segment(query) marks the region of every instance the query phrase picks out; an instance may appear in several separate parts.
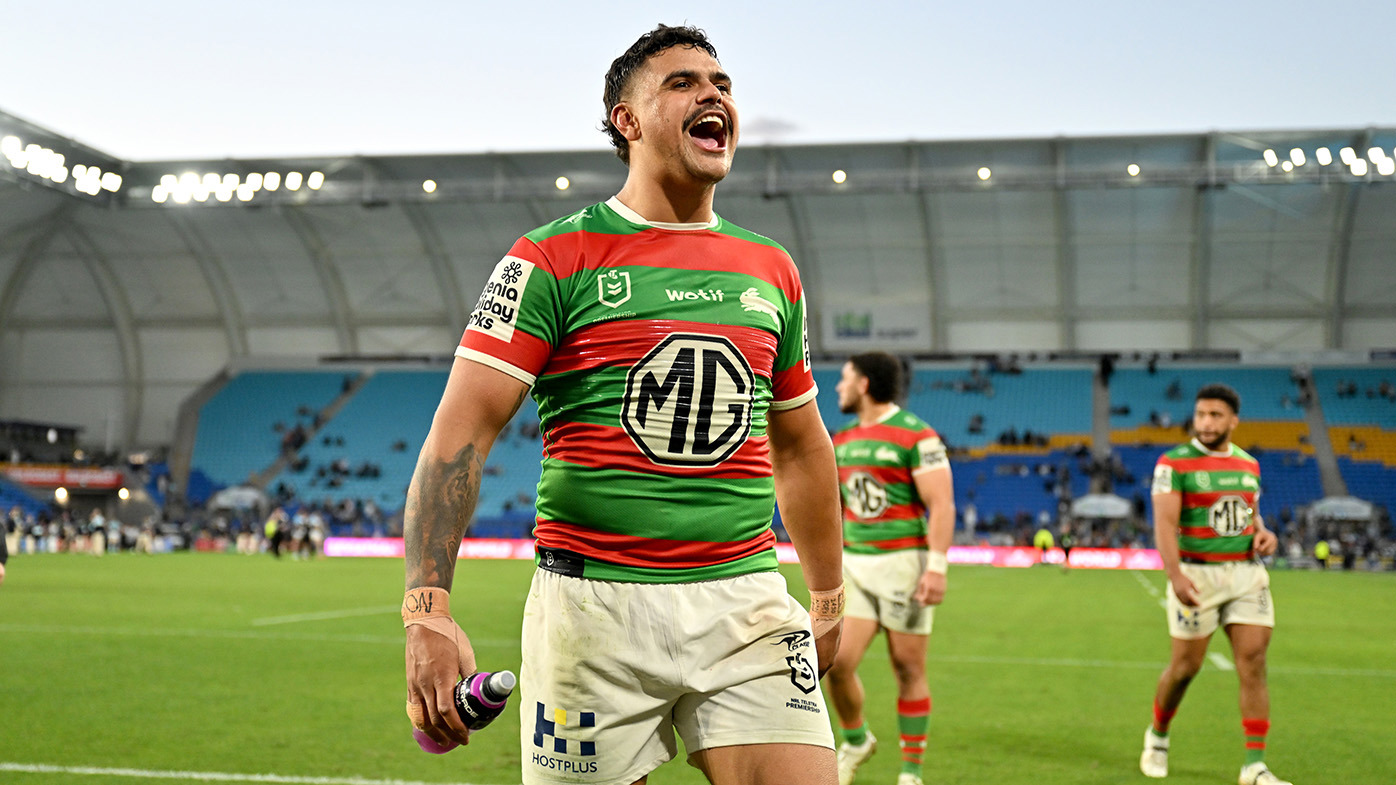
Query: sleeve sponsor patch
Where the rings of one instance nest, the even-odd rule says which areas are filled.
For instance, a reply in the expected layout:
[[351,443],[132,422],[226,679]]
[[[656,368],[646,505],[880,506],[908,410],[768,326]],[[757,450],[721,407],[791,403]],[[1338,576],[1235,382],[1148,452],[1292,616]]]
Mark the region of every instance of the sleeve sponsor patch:
[[930,437],[918,441],[916,445],[920,461],[919,465],[921,469],[932,469],[950,466],[944,442],[939,437]]
[[483,333],[507,343],[512,341],[514,330],[518,320],[519,307],[529,278],[535,267],[534,263],[512,256],[505,256],[496,266],[468,320],[467,330]]
[[1155,466],[1151,490],[1152,495],[1160,495],[1172,493],[1175,490],[1173,485],[1174,473],[1173,467],[1167,464],[1160,463]]

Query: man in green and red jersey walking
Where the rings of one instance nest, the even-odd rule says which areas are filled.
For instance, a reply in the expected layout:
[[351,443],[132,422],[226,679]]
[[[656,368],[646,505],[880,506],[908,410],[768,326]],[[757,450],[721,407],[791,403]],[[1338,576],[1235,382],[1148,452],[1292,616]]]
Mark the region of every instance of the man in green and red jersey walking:
[[843,506],[844,532],[844,579],[848,594],[842,644],[828,679],[830,695],[839,718],[844,742],[838,750],[840,784],[849,785],[858,767],[875,752],[876,740],[868,729],[864,714],[864,691],[856,670],[878,629],[886,629],[889,652],[898,685],[897,709],[902,763],[897,785],[920,785],[931,705],[925,663],[934,607],[942,602],[946,589],[947,554],[953,535],[955,512],[950,465],[943,442],[928,424],[896,404],[903,387],[903,369],[899,359],[883,351],[855,355],[843,366],[837,390],[840,410],[858,418],[834,436]]
[[[605,80],[605,127],[629,173],[619,195],[526,234],[495,268],[472,314],[411,483],[405,515],[408,715],[437,744],[468,742],[450,697],[457,680],[476,671],[473,649],[447,608],[461,536],[477,501],[485,455],[530,388],[538,404],[544,443],[535,532],[538,567],[525,605],[519,694],[523,783],[631,785],[677,754],[676,731],[694,764],[716,785],[834,784],[833,736],[817,679],[838,650],[843,602],[840,529],[833,448],[815,406],[801,282],[791,257],[776,243],[726,222],[713,211],[714,189],[731,167],[739,130],[731,82],[701,30],[660,25],[614,61]],[[777,499],[812,597],[809,612],[789,595],[777,566],[771,522]],[[455,596],[457,610],[471,610],[468,583]]]
[[1221,626],[1230,638],[1240,687],[1239,699],[1246,749],[1239,785],[1289,785],[1270,772],[1263,761],[1270,709],[1266,670],[1266,653],[1275,621],[1267,571],[1257,559],[1275,552],[1278,538],[1266,528],[1255,507],[1260,493],[1259,465],[1254,458],[1230,442],[1239,420],[1240,398],[1231,387],[1212,383],[1197,392],[1192,425],[1195,439],[1164,454],[1157,463],[1152,484],[1156,544],[1170,584],[1167,609],[1172,645],[1170,662],[1159,679],[1153,706],[1154,721],[1146,731],[1140,767],[1147,777],[1166,777],[1168,770],[1169,726],[1188,686],[1201,667],[1211,635]]

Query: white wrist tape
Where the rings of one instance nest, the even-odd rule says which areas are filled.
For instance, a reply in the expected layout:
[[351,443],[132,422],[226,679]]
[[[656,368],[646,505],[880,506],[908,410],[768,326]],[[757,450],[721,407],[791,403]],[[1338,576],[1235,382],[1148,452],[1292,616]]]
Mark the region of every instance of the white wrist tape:
[[932,550],[928,552],[925,571],[945,575],[948,570],[948,555],[943,551]]

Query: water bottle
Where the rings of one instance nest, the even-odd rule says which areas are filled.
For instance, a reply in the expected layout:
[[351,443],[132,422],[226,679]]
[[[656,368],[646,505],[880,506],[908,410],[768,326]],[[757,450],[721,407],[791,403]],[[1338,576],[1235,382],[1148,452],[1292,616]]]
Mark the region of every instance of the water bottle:
[[[457,684],[453,692],[455,706],[460,719],[471,732],[484,728],[501,713],[517,683],[515,675],[509,671],[479,672]],[[423,751],[435,754],[443,754],[458,746],[454,741],[445,746],[440,745],[420,730],[414,728],[412,734]]]
[[512,672],[506,670],[492,673],[479,672],[457,684],[454,690],[454,702],[459,716],[468,729],[473,731],[482,729],[495,719],[505,707],[508,698],[516,687],[517,679]]

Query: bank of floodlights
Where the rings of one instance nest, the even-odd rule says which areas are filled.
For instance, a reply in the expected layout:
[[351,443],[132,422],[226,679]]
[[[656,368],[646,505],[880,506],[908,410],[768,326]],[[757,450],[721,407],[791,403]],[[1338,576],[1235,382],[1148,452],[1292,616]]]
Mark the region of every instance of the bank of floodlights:
[[70,169],[68,156],[42,145],[33,142],[26,144],[19,136],[7,135],[0,138],[0,152],[12,168],[22,171],[33,177],[59,185],[67,185],[77,192],[97,197],[102,191],[117,193],[122,187],[122,176],[114,171],[104,171],[99,166],[76,162]]
[[[1353,177],[1365,177],[1373,171],[1381,176],[1396,176],[1396,160],[1384,148],[1377,146],[1369,147],[1365,157],[1350,145],[1339,149],[1336,160],[1331,149],[1327,147],[1320,147],[1314,150],[1312,160],[1318,167],[1328,167],[1335,164],[1345,167]],[[1286,173],[1293,172],[1311,163],[1307,153],[1303,148],[1295,147],[1288,151],[1288,158],[1282,159],[1274,149],[1265,149],[1262,154],[1262,159],[1268,168],[1277,168]]]
[[278,171],[254,172],[246,174],[209,172],[205,173],[187,171],[179,174],[165,173],[151,190],[151,200],[160,204],[172,201],[180,205],[192,202],[205,203],[212,199],[218,202],[227,203],[235,199],[241,202],[252,202],[259,194],[275,192],[282,189],[294,192],[304,187],[312,191],[319,191],[325,183],[324,172],[314,171],[307,175],[297,171],[288,172],[284,175]]

